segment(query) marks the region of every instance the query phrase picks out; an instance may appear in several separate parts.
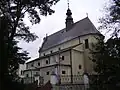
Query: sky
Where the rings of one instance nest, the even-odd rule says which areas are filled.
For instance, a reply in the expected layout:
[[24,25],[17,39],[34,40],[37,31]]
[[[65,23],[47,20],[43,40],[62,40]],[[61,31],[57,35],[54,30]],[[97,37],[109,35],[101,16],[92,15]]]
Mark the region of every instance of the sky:
[[[39,54],[38,52],[39,48],[41,45],[43,41],[43,38],[47,35],[45,34],[49,35],[54,33],[64,28],[65,26],[66,13],[68,8],[67,1],[68,0],[60,0],[56,5],[52,7],[55,11],[55,13],[46,17],[47,16],[39,16],[41,17],[41,21],[40,23],[35,25],[31,25],[28,19],[26,18],[24,19],[26,20],[24,20],[26,24],[30,26],[30,31],[36,34],[39,38],[36,40],[32,42],[28,43],[24,42],[25,41],[20,41],[19,46],[23,48],[23,50],[25,50],[29,52],[30,54],[28,55],[32,58],[29,60],[32,60],[36,58],[38,58]],[[104,9],[103,11],[103,9],[108,0],[70,0],[70,8],[72,12],[72,16],[75,23],[76,22],[86,17],[87,17],[87,12],[89,18],[95,26],[97,29],[99,25],[98,21],[100,17],[102,17]]]

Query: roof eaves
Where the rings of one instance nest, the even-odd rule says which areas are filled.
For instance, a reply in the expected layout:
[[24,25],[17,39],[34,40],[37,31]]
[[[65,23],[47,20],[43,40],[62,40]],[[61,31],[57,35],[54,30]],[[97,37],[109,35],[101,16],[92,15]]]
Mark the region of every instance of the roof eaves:
[[39,60],[39,58],[38,58],[31,60],[25,63],[27,64],[37,60]]

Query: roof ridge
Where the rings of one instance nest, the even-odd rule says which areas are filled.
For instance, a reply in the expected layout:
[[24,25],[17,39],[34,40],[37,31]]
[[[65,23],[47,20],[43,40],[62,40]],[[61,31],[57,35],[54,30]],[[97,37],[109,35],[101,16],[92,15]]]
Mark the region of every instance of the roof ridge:
[[76,24],[86,19],[90,19],[87,17],[84,18],[74,23],[75,24]]
[[59,32],[64,31],[65,28],[62,29],[53,33],[46,37],[49,37]]
[[[83,20],[88,18],[88,19],[90,18],[86,17],[82,19],[74,23],[73,24],[73,25],[72,29],[74,26],[75,25],[80,22],[83,21]],[[65,31],[63,30],[67,28],[64,28],[60,30],[55,32],[56,33],[51,34],[48,36],[46,37],[49,37],[53,35],[62,31]]]

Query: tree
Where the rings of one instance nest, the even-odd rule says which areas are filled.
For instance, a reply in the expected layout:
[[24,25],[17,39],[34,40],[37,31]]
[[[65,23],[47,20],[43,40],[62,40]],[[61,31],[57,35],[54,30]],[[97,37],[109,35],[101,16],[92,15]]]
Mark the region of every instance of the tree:
[[120,88],[120,72],[119,74],[120,66],[120,40],[119,36],[120,28],[120,0],[111,0],[111,1],[107,8],[106,6],[105,9],[106,13],[105,14],[99,21],[101,25],[99,28],[100,29],[106,30],[107,32],[112,31],[112,37],[110,38],[105,42],[101,39],[99,40],[98,38],[99,43],[95,45],[93,45],[95,50],[92,50],[92,56],[93,56],[92,60],[95,64],[94,70],[96,73],[95,77],[92,80],[91,90],[119,90]]
[[120,31],[120,0],[109,0],[111,1],[109,5],[106,7],[105,7],[104,11],[105,9],[105,13],[103,17],[102,18],[101,17],[99,21],[101,25],[100,25],[99,29],[102,29],[108,31],[106,32],[112,31],[112,37],[117,36]]
[[[60,0],[0,0],[0,17],[5,19],[1,19],[1,20],[5,20],[8,22],[6,23],[5,21],[0,21],[2,22],[1,25],[3,22],[7,24],[8,24],[8,26],[6,30],[8,30],[9,33],[8,44],[11,44],[13,39],[16,38],[23,39],[28,42],[30,41],[34,41],[37,37],[33,32],[32,34],[29,30],[29,27],[25,25],[25,23],[23,21],[24,18],[27,13],[29,19],[32,24],[36,24],[40,22],[40,15],[45,15],[45,16],[49,14],[52,15],[50,14],[54,13],[54,9],[53,11],[51,8],[52,5],[57,3]],[[8,45],[8,49],[9,51],[9,46],[11,45]],[[5,29],[0,29],[3,30]]]
[[104,43],[103,40],[99,40],[101,41],[96,45],[95,46],[95,51],[92,51],[93,60],[92,58],[92,60],[95,64],[95,65],[94,69],[97,75],[97,77],[93,78],[92,84],[91,86],[91,90],[119,90],[120,88],[120,71],[119,73],[120,67],[120,38],[111,38],[107,40],[108,41]]
[[[2,51],[0,57],[1,55],[0,66],[1,66],[0,71],[2,75],[3,78],[1,79],[6,82],[7,82],[6,76],[8,76],[10,71],[11,73],[12,71],[12,67],[15,68],[13,69],[14,71],[17,67],[17,64],[15,64],[16,60],[15,62],[16,59],[21,59],[25,58],[27,59],[26,55],[28,54],[26,53],[21,53],[21,54],[18,52],[20,48],[16,46],[16,42],[15,39],[17,38],[21,40],[22,39],[26,41],[26,42],[33,41],[37,38],[37,36],[29,31],[29,26],[26,26],[23,20],[25,16],[26,15],[27,15],[29,19],[32,24],[36,24],[40,22],[40,15],[42,15],[47,16],[48,14],[50,15],[55,12],[51,8],[51,6],[57,3],[60,0],[0,0],[0,30],[2,39],[1,51]],[[13,67],[9,66],[12,65],[12,66]],[[14,73],[13,75],[15,75]]]
[[24,51],[20,51],[22,52],[19,51],[23,48],[18,47],[17,44],[18,42],[14,40],[13,40],[11,45],[13,46],[10,46],[10,50],[8,52],[8,70],[9,74],[8,74],[12,79],[11,80],[17,81],[15,80],[19,79],[17,73],[18,67],[19,69],[19,64],[21,64],[25,63],[26,60],[30,59],[30,57],[28,57],[28,52]]
[[51,9],[51,7],[52,5],[57,3],[60,0],[1,0],[0,3],[0,17],[4,16],[8,18],[9,20],[10,18],[10,31],[11,35],[10,33],[9,39],[11,40],[15,37],[17,37],[21,39],[23,39],[29,42],[30,40],[32,41],[36,39],[36,36],[32,33],[30,33],[29,29],[28,25],[27,27],[23,21],[24,18],[27,13],[29,19],[32,24],[36,24],[40,22],[40,15],[45,15],[45,16],[49,14],[50,16],[53,12],[54,14],[54,10]]
[[[0,18],[0,22],[1,20],[2,22],[0,29],[0,32],[2,37],[1,41],[2,40],[1,46],[0,49],[1,50],[0,54],[1,52],[0,57],[1,57],[0,62],[1,77],[3,78],[1,78],[2,88],[3,86],[5,90],[7,89],[11,89],[14,90],[12,89],[16,90],[14,89],[18,90],[19,88],[16,87],[22,87],[20,88],[21,90],[23,86],[25,86],[19,83],[18,82],[19,76],[18,78],[17,72],[20,63],[24,63],[25,61],[29,59],[28,54],[26,51],[21,51],[20,52],[21,48],[17,46],[18,41],[17,41],[13,39],[11,43],[9,45],[8,42],[9,34],[8,30],[9,31],[8,27],[10,26],[6,23],[9,21],[4,19],[6,18]],[[8,48],[9,46],[9,50]]]
[[[7,63],[8,67],[8,73],[5,74],[2,78],[2,82],[5,88],[3,89],[7,90],[5,89],[9,90],[8,89],[16,90],[20,90],[24,88],[24,85],[21,83],[19,83],[19,79],[20,79],[17,73],[18,72],[19,64],[23,63],[27,60],[29,59],[28,54],[26,51],[20,52],[21,48],[20,49],[17,45],[17,43],[14,39],[10,45],[12,45],[10,46],[10,50],[7,50],[7,53],[8,57],[7,55],[8,61],[8,65]],[[10,44],[6,44],[5,42],[4,47],[8,47],[9,46],[6,46]],[[2,64],[4,65],[3,62]]]

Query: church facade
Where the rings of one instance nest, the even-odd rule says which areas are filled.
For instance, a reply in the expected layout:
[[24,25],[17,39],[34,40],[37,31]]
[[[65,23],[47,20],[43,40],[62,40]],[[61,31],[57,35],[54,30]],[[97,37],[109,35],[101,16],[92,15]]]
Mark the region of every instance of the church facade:
[[[26,63],[26,70],[24,70],[24,74],[26,79],[26,83],[29,83],[33,81],[34,77],[40,76],[39,77],[39,79],[44,81],[42,82],[45,83],[49,81],[51,77],[51,74],[54,74],[58,76],[61,83],[65,82],[65,81],[74,83],[76,79],[75,80],[73,76],[78,75],[83,75],[84,73],[93,74],[94,74],[94,70],[93,69],[94,65],[90,58],[92,58],[90,51],[93,47],[92,48],[92,44],[96,43],[99,41],[95,38],[98,37],[102,37],[101,33],[98,31],[88,17],[85,18],[79,21],[74,23],[73,21],[72,14],[71,10],[68,8],[66,15],[67,15],[66,22],[65,21],[66,26],[67,27],[51,35],[45,37],[41,47],[40,46],[39,53],[39,57],[34,60],[31,61]],[[62,77],[66,76],[69,79],[62,78]]]

